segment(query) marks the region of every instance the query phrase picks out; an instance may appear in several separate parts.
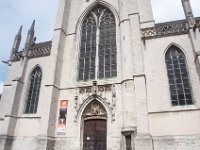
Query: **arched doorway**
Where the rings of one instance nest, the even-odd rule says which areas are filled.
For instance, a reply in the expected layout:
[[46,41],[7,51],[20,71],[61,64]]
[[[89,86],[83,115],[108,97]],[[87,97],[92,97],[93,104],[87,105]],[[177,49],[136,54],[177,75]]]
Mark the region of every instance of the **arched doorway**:
[[98,101],[97,100],[93,100],[85,109],[82,117],[83,121],[83,150],[106,150],[107,144],[107,116],[106,111],[102,104]]

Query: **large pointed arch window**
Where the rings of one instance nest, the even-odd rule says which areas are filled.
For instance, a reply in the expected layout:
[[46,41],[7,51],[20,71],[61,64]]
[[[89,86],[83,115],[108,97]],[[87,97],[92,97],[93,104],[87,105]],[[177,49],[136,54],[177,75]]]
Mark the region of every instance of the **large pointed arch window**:
[[185,55],[183,53],[179,48],[175,46],[171,46],[166,53],[165,58],[165,60],[167,67],[168,78],[170,91],[172,104],[174,106],[186,105],[190,105],[193,104],[191,92],[190,81],[189,79],[187,67]]
[[38,112],[37,111],[39,96],[41,83],[42,77],[42,71],[40,67],[36,67],[32,72],[30,76],[29,82],[28,95],[26,100],[26,104],[25,113],[30,113],[28,114],[34,113]]
[[79,74],[78,76],[79,80],[90,80],[100,78],[108,78],[113,77],[117,75],[116,52],[116,27],[115,18],[112,12],[103,6],[99,5],[98,5],[93,9],[92,9],[88,15],[86,17],[82,25],[81,32],[80,48],[79,65]]

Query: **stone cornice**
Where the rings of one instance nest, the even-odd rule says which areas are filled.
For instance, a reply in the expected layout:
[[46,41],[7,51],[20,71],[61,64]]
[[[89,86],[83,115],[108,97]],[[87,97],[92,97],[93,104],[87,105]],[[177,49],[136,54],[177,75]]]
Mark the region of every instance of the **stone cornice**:
[[[145,28],[141,30],[142,38],[147,39],[157,38],[170,36],[174,36],[179,35],[188,34],[189,28],[187,20],[178,20],[180,21],[175,21],[163,23],[156,24],[155,27],[147,28]],[[200,30],[200,18],[195,18],[195,21],[196,23],[194,28],[199,28]]]

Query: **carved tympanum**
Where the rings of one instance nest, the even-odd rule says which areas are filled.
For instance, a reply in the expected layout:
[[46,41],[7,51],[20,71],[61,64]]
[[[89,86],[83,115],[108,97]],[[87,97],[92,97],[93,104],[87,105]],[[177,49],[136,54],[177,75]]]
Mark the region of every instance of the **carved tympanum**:
[[96,100],[93,100],[86,108],[83,114],[83,118],[96,117],[94,116],[105,117],[107,116],[106,111],[102,104]]

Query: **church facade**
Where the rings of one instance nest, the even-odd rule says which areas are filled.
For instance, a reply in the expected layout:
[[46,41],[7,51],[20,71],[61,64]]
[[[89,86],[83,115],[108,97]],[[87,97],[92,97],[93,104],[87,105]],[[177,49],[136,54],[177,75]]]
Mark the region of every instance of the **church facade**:
[[6,62],[9,66],[8,72],[0,102],[0,150],[129,150],[200,150],[200,144],[200,18],[193,18],[189,0],[182,0],[183,8],[187,19],[170,22],[155,24],[150,0],[60,0],[56,24],[54,31],[53,40],[35,44],[34,32],[35,20],[32,24],[28,34],[24,49],[19,50],[22,29],[21,27],[15,38],[9,60]]

